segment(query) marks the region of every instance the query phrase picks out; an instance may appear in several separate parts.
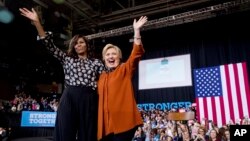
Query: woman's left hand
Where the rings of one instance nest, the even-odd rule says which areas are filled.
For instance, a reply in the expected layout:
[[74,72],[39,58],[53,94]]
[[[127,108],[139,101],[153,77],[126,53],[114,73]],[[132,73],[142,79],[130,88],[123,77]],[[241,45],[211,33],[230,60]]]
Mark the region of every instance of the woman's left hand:
[[145,16],[141,16],[139,20],[137,22],[135,18],[134,20],[133,25],[133,27],[135,30],[137,29],[140,29],[147,21],[147,17]]

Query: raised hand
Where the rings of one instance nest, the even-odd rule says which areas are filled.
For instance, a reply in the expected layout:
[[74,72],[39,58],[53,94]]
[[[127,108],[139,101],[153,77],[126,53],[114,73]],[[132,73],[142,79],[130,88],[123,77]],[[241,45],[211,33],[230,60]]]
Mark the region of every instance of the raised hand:
[[23,16],[28,18],[29,19],[33,22],[40,22],[39,19],[39,17],[36,11],[32,8],[32,11],[31,11],[26,8],[19,8],[20,13],[21,11],[21,15],[23,15]]
[[40,22],[39,16],[38,15],[36,11],[32,8],[32,9],[31,11],[26,8],[20,8],[19,10],[24,17],[26,17],[31,20],[33,24],[36,28],[40,37],[45,37],[46,35],[46,34]]
[[145,16],[141,16],[139,20],[137,22],[136,19],[134,19],[133,26],[134,29],[136,30],[141,28],[147,21],[147,17]]

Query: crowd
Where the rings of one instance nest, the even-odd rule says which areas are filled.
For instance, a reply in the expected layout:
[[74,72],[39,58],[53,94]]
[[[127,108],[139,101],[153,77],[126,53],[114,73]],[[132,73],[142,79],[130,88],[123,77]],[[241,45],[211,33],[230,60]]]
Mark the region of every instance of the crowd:
[[2,110],[9,112],[19,113],[22,111],[49,111],[54,112],[52,111],[57,111],[58,105],[59,103],[58,98],[53,98],[51,95],[50,97],[48,96],[32,97],[24,92],[22,91],[15,95],[13,99],[9,101],[4,101],[1,103],[2,107]]
[[[179,121],[167,120],[167,116],[169,112],[176,112],[179,110],[168,110],[170,111],[156,110],[157,109],[145,111],[141,109],[140,112],[143,119],[143,125],[138,127],[135,133],[132,141],[230,141],[230,124],[240,124],[246,125],[246,124],[250,125],[250,121],[248,117],[244,117],[240,122],[234,123],[230,121],[225,125],[221,127],[216,126],[216,124],[209,120],[203,119],[204,121],[200,122],[195,119],[186,121]],[[58,99],[53,99],[49,102],[49,98],[41,98],[39,102],[29,96],[26,96],[24,92],[19,94],[15,95],[14,99],[10,102],[11,106],[10,111],[13,112],[19,112],[23,110],[33,110],[38,111],[36,110],[52,111],[56,111],[56,107]],[[0,133],[2,140],[6,137],[6,130],[0,127]],[[12,107],[17,107],[16,109]]]
[[141,110],[141,114],[143,118],[143,125],[139,127],[135,133],[133,140],[134,141],[230,141],[230,125],[236,124],[249,125],[250,125],[250,120],[247,116],[243,118],[240,122],[234,123],[231,121],[221,127],[218,127],[214,122],[210,120],[204,119],[200,122],[195,119],[186,121],[178,121],[168,120],[167,117],[168,113],[173,111],[152,110],[150,111],[145,111]]

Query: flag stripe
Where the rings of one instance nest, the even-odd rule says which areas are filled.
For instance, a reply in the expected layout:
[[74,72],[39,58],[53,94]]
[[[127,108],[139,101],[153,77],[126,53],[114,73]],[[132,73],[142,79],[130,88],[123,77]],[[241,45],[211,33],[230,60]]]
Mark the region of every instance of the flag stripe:
[[248,103],[247,104],[248,108],[247,113],[243,116],[245,116],[245,115],[249,117],[250,115],[249,116],[250,112],[249,114],[250,108],[250,104],[249,99],[250,101],[250,95],[249,82],[248,78],[247,69],[246,63],[244,63],[242,64],[243,70],[243,74],[244,82],[245,94],[247,98],[246,100]]
[[212,102],[211,97],[208,97],[206,101],[207,102],[207,106],[206,109],[207,107],[206,111],[208,111],[207,115],[208,113],[208,118],[209,120],[213,120],[213,113],[212,109],[213,111],[212,106]]
[[238,106],[239,107],[237,99],[236,91],[235,80],[235,75],[233,71],[234,71],[233,69],[233,65],[231,64],[230,63],[229,68],[230,78],[232,78],[230,82],[231,86],[232,96],[233,105],[231,106],[235,109],[233,109],[234,115],[233,113],[234,117],[231,118],[233,119],[231,120],[236,121],[236,119],[239,119],[239,110]]
[[[208,114],[207,101],[206,99],[202,99],[203,106],[204,108],[204,113],[203,118],[204,116],[207,120],[209,118]],[[203,109],[199,109],[202,110],[203,110]]]
[[243,67],[241,64],[237,64],[237,65],[239,69],[239,84],[241,96],[240,94],[241,97],[242,105],[241,109],[242,107],[242,112],[241,116],[245,116],[246,115],[249,108],[248,107],[247,100],[246,102],[247,98],[245,91],[244,76],[244,72],[242,71]]
[[212,120],[215,122],[213,123],[217,123],[217,113],[212,111],[214,110],[212,109],[216,110],[217,107],[215,105],[215,97],[211,97],[211,104],[212,108],[211,106]]
[[[234,120],[237,120],[241,118],[242,116],[243,118],[243,110],[242,106],[244,106],[240,103],[242,103],[242,98],[241,100],[242,96],[241,98],[242,95],[241,94],[239,82],[239,75],[240,75],[238,70],[239,68],[237,64],[235,64],[234,66],[233,64],[233,69],[235,73],[235,80],[236,94],[237,102],[239,102],[235,105],[238,105],[238,114],[235,115],[238,115],[236,119]],[[237,110],[236,111],[237,113]]]
[[201,110],[199,110],[201,106],[201,108],[202,108],[199,101],[201,100],[198,98],[196,98],[196,112],[197,120],[199,121],[203,120],[201,118],[201,114],[200,116],[201,112],[197,112]]
[[222,115],[224,115],[219,113],[221,113],[222,113],[221,108],[222,106],[220,102],[220,97],[215,97],[216,112],[217,113],[218,113],[216,116],[218,116],[214,118],[216,118],[216,122],[214,122],[218,124],[216,125],[222,125]]
[[234,119],[234,110],[233,105],[232,94],[230,81],[231,81],[230,77],[229,66],[227,65],[225,65],[225,70],[226,82],[228,97],[228,103],[230,104],[228,104],[230,111],[229,110],[230,119],[228,120]]
[[225,71],[224,67],[221,67],[220,71],[221,75],[222,89],[223,89],[222,93],[223,97],[220,97],[220,103],[222,111],[221,113],[222,119],[221,123],[224,123],[222,122],[227,123],[230,119],[230,115],[229,117],[230,113],[228,100],[228,96],[226,83],[225,79],[226,81]]

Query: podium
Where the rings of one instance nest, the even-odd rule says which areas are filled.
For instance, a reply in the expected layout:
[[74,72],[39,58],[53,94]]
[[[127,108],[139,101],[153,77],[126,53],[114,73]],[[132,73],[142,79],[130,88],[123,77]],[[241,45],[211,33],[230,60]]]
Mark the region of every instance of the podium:
[[189,112],[182,112],[184,113],[176,112],[169,112],[167,116],[167,119],[170,120],[180,121],[183,120],[190,120],[195,119],[195,113],[191,111]]
[[[195,119],[195,113],[192,111],[188,111],[190,112],[181,112],[183,113],[179,112],[169,112],[167,116],[168,121],[169,120],[178,121],[182,121],[186,120],[184,121]],[[175,126],[177,133],[179,139],[179,135],[177,126],[178,126],[180,125],[176,123],[178,122],[175,122]]]

